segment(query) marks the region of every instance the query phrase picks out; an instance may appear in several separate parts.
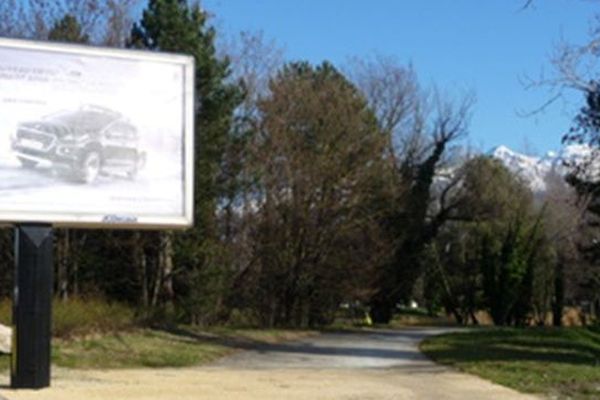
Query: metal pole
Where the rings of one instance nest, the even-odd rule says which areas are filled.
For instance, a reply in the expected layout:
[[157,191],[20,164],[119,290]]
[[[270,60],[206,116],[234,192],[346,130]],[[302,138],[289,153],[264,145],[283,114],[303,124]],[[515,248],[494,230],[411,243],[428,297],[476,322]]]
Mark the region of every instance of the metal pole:
[[13,335],[11,371],[11,388],[17,388],[38,389],[50,386],[51,305],[52,301],[53,275],[53,233],[51,225],[33,224],[22,224],[15,227],[15,270],[13,304]]

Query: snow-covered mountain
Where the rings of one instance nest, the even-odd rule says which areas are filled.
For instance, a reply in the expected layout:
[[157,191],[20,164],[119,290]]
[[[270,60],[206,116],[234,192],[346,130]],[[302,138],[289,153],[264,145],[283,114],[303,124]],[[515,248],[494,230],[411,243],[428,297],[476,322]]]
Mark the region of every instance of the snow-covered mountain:
[[512,150],[505,146],[500,145],[494,148],[488,154],[500,160],[508,169],[517,174],[526,182],[529,184],[533,192],[538,193],[546,192],[547,186],[546,179],[549,173],[555,173],[563,175],[568,171],[565,165],[565,160],[568,163],[582,163],[590,157],[591,151],[589,147],[584,145],[572,145],[564,147],[560,152],[548,152],[544,157],[538,157],[526,155]]

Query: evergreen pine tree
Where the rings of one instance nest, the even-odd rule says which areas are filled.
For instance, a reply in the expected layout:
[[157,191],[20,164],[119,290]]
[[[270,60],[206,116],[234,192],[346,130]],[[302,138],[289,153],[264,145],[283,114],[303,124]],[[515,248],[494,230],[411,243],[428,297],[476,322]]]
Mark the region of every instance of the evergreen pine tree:
[[215,255],[220,253],[216,220],[216,212],[223,185],[218,181],[219,172],[230,137],[234,110],[241,101],[241,93],[238,87],[226,82],[229,75],[229,65],[227,60],[222,60],[217,57],[215,47],[215,30],[207,25],[207,13],[203,11],[197,3],[191,6],[184,0],[150,0],[140,22],[134,24],[129,42],[130,47],[169,52],[189,54],[195,58],[195,189],[194,187],[195,224],[193,229],[182,235],[177,236],[174,248],[178,266],[184,269],[176,275],[181,279],[174,283],[185,296],[181,299],[186,306],[186,311],[191,320],[197,320],[199,304],[204,301],[197,298],[206,295],[198,285],[209,286],[202,271],[212,270],[210,277],[218,267],[215,263]]
[[82,27],[74,16],[70,14],[66,14],[63,18],[55,22],[48,35],[48,39],[52,41],[58,41],[74,43],[89,43],[89,35],[82,33]]

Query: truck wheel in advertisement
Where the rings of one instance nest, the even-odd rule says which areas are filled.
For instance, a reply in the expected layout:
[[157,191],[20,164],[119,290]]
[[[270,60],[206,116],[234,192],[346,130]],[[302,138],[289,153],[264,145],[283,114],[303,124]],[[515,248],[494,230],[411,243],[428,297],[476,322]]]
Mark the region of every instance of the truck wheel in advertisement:
[[98,151],[92,150],[85,152],[82,159],[79,181],[83,183],[88,184],[95,182],[100,172],[101,166],[101,157]]

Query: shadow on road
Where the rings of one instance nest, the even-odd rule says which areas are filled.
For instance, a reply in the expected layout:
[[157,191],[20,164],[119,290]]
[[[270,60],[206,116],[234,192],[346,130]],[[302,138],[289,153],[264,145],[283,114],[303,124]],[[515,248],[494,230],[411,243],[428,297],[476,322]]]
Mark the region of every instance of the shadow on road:
[[238,350],[250,350],[232,359],[224,360],[224,364],[233,363],[241,365],[247,363],[258,367],[266,365],[271,367],[279,364],[283,367],[291,366],[300,367],[305,365],[311,367],[321,364],[325,367],[330,366],[348,366],[352,368],[372,367],[377,368],[403,368],[403,363],[411,366],[406,368],[406,372],[440,372],[445,369],[432,363],[418,351],[418,344],[423,338],[436,334],[443,333],[450,330],[436,328],[396,330],[372,330],[325,333],[321,335],[292,342],[272,344],[234,337],[214,336],[179,328],[165,330],[165,331],[185,338],[222,345]]

